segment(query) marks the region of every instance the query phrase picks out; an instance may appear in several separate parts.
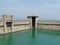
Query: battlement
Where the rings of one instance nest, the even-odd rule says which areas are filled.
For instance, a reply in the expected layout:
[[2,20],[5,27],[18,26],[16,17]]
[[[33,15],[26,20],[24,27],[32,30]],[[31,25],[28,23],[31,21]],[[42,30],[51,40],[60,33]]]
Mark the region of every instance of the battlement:
[[2,15],[2,20],[7,21],[8,21],[11,20],[9,21],[13,20],[13,15]]
[[60,21],[44,21],[38,20],[38,16],[27,16],[28,18],[28,20],[14,20],[13,15],[2,15],[2,20],[0,20],[0,34],[11,33],[9,32],[14,32],[22,30],[35,28],[38,29],[42,28],[43,29],[58,29],[60,32],[59,28],[60,30]]

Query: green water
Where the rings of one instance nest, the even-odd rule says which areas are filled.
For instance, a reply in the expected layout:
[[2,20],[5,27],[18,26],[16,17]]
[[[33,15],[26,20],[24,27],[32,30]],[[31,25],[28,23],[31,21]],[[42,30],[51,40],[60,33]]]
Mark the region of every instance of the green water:
[[0,36],[0,45],[60,45],[60,32],[47,31],[38,30],[36,34],[35,35],[33,34],[32,36],[30,31],[24,31],[26,32],[22,31],[18,32],[9,34],[1,35]]

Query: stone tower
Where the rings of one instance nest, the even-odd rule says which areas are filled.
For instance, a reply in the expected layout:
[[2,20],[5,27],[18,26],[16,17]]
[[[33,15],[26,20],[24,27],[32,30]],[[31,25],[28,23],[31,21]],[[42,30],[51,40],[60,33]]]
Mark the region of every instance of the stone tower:
[[29,22],[30,20],[31,29],[31,33],[32,37],[36,37],[37,35],[37,24],[38,16],[28,16]]
[[38,16],[28,16],[28,18],[31,24],[31,28],[37,29],[35,28],[37,28],[37,24]]
[[11,32],[13,29],[13,15],[2,15],[2,18],[4,27],[4,31],[7,32]]

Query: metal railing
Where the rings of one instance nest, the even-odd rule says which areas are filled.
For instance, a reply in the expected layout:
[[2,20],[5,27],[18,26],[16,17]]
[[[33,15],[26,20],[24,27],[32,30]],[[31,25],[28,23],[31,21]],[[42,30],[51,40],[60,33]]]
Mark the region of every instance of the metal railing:
[[60,24],[60,21],[48,20],[38,20],[37,22],[41,24]]
[[29,20],[14,20],[14,24],[28,24],[29,22]]

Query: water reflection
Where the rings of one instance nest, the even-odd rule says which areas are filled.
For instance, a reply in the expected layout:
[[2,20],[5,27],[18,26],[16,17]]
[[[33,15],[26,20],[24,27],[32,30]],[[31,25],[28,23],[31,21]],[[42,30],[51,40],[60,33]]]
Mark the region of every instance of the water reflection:
[[32,37],[35,38],[36,38],[37,34],[37,29],[33,28],[31,29]]
[[12,40],[13,42],[12,38],[12,34],[7,34],[9,35],[5,34],[7,35],[1,35],[0,40],[0,44],[3,45],[12,45]]
[[[37,30],[37,29],[34,30],[34,29],[31,29],[32,32],[30,33],[30,31],[29,32],[16,32],[16,33],[11,33],[12,34],[0,35],[0,45],[60,45],[60,32],[49,32],[49,31],[47,32],[43,30],[42,32],[41,30]],[[37,31],[38,31],[38,34],[37,34]],[[32,35],[31,34],[32,34]]]

